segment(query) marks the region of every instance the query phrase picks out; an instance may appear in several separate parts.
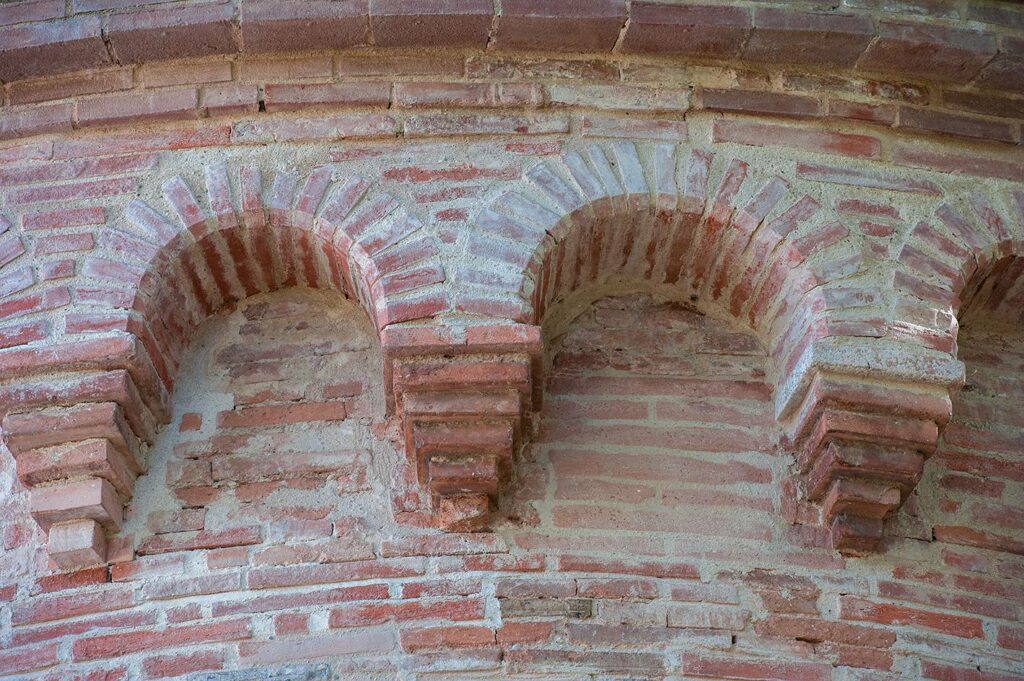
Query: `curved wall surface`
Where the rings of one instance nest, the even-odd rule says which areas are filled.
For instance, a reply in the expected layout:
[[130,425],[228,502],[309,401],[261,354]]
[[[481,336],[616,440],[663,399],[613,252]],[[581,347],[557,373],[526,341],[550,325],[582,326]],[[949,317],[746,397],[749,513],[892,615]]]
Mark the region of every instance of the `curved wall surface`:
[[51,681],[419,679],[692,679],[1005,681],[1024,678],[1024,13],[1017,3],[956,0],[758,2],[467,0],[199,1],[21,0],[0,7],[0,677]]

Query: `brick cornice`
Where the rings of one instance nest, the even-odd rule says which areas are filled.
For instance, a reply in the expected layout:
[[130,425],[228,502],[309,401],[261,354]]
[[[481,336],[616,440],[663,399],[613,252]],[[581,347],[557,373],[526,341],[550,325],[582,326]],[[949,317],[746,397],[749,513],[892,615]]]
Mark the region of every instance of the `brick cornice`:
[[757,63],[765,60],[802,66],[849,68],[864,73],[884,73],[906,78],[975,84],[981,87],[1024,91],[1020,73],[1024,40],[1010,27],[984,23],[984,13],[970,14],[971,26],[953,27],[919,15],[844,8],[843,12],[805,12],[780,6],[716,6],[624,0],[544,6],[476,0],[454,3],[437,0],[412,4],[385,0],[358,0],[344,3],[267,0],[238,0],[218,3],[184,3],[173,8],[128,8],[65,15],[64,7],[42,6],[39,11],[0,17],[14,24],[0,29],[0,78],[6,81],[115,64],[134,64],[149,60],[288,51],[383,47],[495,48],[501,50],[533,49],[596,53],[690,56]]
[[[497,186],[455,244],[443,244],[399,199],[358,176],[336,176],[332,166],[314,167],[307,176],[213,163],[203,168],[202,182],[173,176],[129,202],[121,218],[97,231],[97,246],[78,263],[76,295],[53,303],[65,320],[29,341],[0,351],[0,414],[7,414],[4,437],[58,423],[46,443],[12,439],[23,482],[34,490],[93,480],[77,515],[42,505],[39,516],[46,525],[68,525],[54,544],[69,556],[100,556],[99,529],[117,527],[111,499],[130,500],[133,476],[145,470],[146,447],[169,417],[169,399],[179,363],[195,328],[212,313],[251,294],[297,285],[331,289],[360,302],[382,336],[384,383],[409,461],[408,496],[395,510],[411,520],[458,530],[481,530],[511,472],[516,451],[528,440],[543,386],[541,324],[549,310],[602,284],[661,285],[752,328],[771,352],[777,413],[795,458],[794,476],[785,494],[795,521],[827,525],[839,549],[852,552],[872,549],[883,520],[911,491],[950,414],[950,395],[962,381],[963,366],[952,357],[960,300],[999,302],[986,277],[1018,266],[1024,228],[1024,194],[1010,189],[1008,213],[993,196],[968,195],[969,212],[951,198],[938,201],[934,223],[910,229],[898,259],[893,293],[879,288],[859,237],[813,195],[797,193],[786,178],[763,172],[756,163],[683,144],[622,140],[569,147]],[[35,277],[26,246],[33,237],[0,224],[3,275]],[[77,411],[93,403],[114,409],[97,433],[74,424]],[[922,309],[948,319],[944,336],[907,313]],[[54,315],[40,302],[37,316]],[[499,276],[470,279],[471,271]]]

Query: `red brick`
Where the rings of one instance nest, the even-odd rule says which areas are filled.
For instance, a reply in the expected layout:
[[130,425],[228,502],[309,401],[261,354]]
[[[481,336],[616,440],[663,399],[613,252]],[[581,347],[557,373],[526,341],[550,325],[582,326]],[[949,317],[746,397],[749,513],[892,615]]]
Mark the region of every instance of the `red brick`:
[[896,71],[909,77],[949,82],[965,83],[971,80],[996,53],[996,44],[992,35],[981,31],[955,29],[934,25],[899,23],[881,20],[877,30],[878,38],[871,44],[857,64],[859,69],[867,71],[887,72]]
[[0,120],[0,140],[46,133],[65,132],[71,129],[74,110],[74,103],[45,104],[36,106],[15,107],[5,110],[4,115]]
[[218,426],[226,428],[241,428],[271,425],[281,425],[314,421],[335,421],[344,420],[346,416],[345,402],[333,402],[290,404],[270,406],[247,407],[218,414]]
[[796,117],[817,116],[819,109],[819,104],[816,98],[781,93],[734,90],[704,89],[702,93],[703,108],[710,110],[743,113],[752,113]]
[[35,255],[49,255],[57,253],[88,251],[93,249],[94,243],[92,234],[84,233],[82,234],[64,234],[40,237],[36,239],[33,245],[33,251]]
[[484,604],[481,598],[462,598],[457,600],[445,600],[382,602],[348,606],[343,610],[335,609],[330,612],[329,624],[330,628],[364,627],[391,622],[408,622],[424,620],[461,621],[479,620],[484,618]]
[[170,9],[146,9],[113,14],[108,18],[105,28],[106,37],[120,63],[139,63],[152,60],[173,59],[231,53],[238,49],[232,25],[233,8],[230,4],[204,5],[181,6]]
[[175,63],[169,64],[152,63],[139,67],[139,75],[142,85],[149,88],[209,83],[226,82],[232,79],[232,64],[228,61],[209,61],[205,60],[186,64]]
[[894,105],[878,104],[872,104],[836,99],[829,100],[828,109],[828,115],[834,117],[890,125],[896,122],[897,109]]
[[230,126],[216,126],[208,125],[194,127],[187,126],[167,131],[145,132],[122,132],[99,136],[92,136],[80,139],[69,139],[61,140],[55,144],[54,158],[63,159],[120,154],[132,152],[205,147],[229,144]]
[[901,107],[897,127],[916,131],[937,133],[979,139],[1014,143],[1016,136],[1015,127],[1008,123],[932,110],[907,107]]
[[12,610],[12,623],[17,626],[21,626],[129,608],[133,603],[133,591],[122,585],[113,585],[108,588],[80,593],[38,596],[28,601],[16,604]]
[[874,27],[869,17],[834,13],[820,14],[769,8],[756,8],[753,19],[754,31],[743,48],[742,55],[744,59],[760,63],[786,63],[852,67],[874,37]]
[[323,84],[268,84],[265,88],[265,97],[267,112],[285,111],[303,108],[332,107],[387,107],[390,99],[390,83],[359,82],[357,83]]
[[942,525],[938,525],[933,528],[937,540],[963,545],[998,551],[1004,551],[1024,556],[1024,542],[1015,537],[977,530],[972,528]]
[[471,47],[482,48],[486,46],[493,18],[494,6],[487,0],[461,0],[454,2],[447,0],[421,0],[413,4],[400,0],[370,0],[370,11],[374,45],[385,47],[442,46],[446,48],[461,47]]
[[839,617],[844,620],[867,621],[884,624],[921,627],[963,638],[984,638],[981,620],[975,618],[923,610],[891,604],[879,603],[855,596],[841,596],[839,600]]
[[1024,47],[1024,39],[1011,35],[1003,35],[999,41],[999,53],[981,70],[975,82],[980,87],[1024,93]]
[[53,143],[48,140],[36,140],[13,146],[6,146],[0,150],[0,162],[5,163],[19,163],[24,161],[45,160],[52,158]]
[[[263,82],[290,81],[319,78],[330,78],[332,74],[332,61],[330,55],[323,56],[264,58],[247,58],[238,62],[239,80],[247,82]],[[230,80],[230,75],[224,80]],[[380,59],[376,56],[375,61]]]
[[257,544],[260,540],[260,530],[256,527],[243,527],[235,529],[220,531],[183,532],[160,535],[147,538],[137,549],[138,555],[145,555],[204,549],[212,549],[235,546]]
[[858,646],[870,646],[882,648],[889,648],[896,641],[896,634],[885,629],[868,627],[837,622],[825,622],[813,617],[801,617],[774,615],[757,623],[755,628],[758,634],[764,636],[790,638],[812,642],[827,641]]
[[827,663],[796,661],[789,662],[768,658],[753,659],[710,657],[685,652],[682,656],[682,673],[689,676],[759,681],[826,681],[831,678],[831,664]]
[[[49,324],[45,321],[34,321],[0,328],[0,348],[8,348],[26,344],[40,340],[47,337],[49,329]],[[0,291],[4,287],[0,282]],[[0,298],[5,297],[2,293]]]
[[284,594],[256,597],[213,604],[213,617],[229,616],[246,613],[262,613],[301,607],[331,605],[350,602],[388,600],[388,587],[384,583],[317,590],[309,590],[301,594]]
[[914,167],[938,170],[942,172],[999,178],[1015,181],[1024,174],[1024,163],[966,153],[954,153],[942,151],[933,151],[909,145],[895,145],[893,149],[893,162]]
[[923,678],[939,681],[1015,681],[1015,675],[1009,675],[998,672],[981,671],[979,665],[967,668],[959,666],[938,663],[931,660],[922,659],[921,668]]
[[236,123],[231,134],[232,143],[263,144],[274,142],[291,142],[315,140],[334,140],[354,138],[393,138],[397,130],[397,123],[392,117],[382,114],[352,113],[308,118],[286,119],[257,119],[253,121]]
[[626,20],[626,5],[624,0],[609,0],[565,2],[554,5],[538,0],[508,0],[502,3],[498,29],[494,42],[497,49],[527,49],[588,52],[611,51]]
[[85,637],[81,637],[74,641],[72,649],[73,658],[76,662],[124,656],[128,654],[174,647],[193,645],[201,643],[245,640],[251,635],[248,620],[227,620],[214,623],[166,628],[162,630],[154,630]]
[[899,192],[914,193],[941,197],[942,192],[939,186],[928,180],[900,177],[894,174],[868,170],[860,170],[843,167],[797,162],[797,176],[807,180]]
[[154,679],[175,677],[194,672],[223,670],[225,663],[225,653],[218,651],[205,651],[180,654],[161,655],[145,658],[142,663],[142,668],[146,679]]
[[1001,647],[1014,650],[1024,650],[1024,628],[1020,627],[1006,626],[999,626],[997,633],[997,644]]
[[367,43],[368,29],[368,0],[351,0],[341,3],[318,0],[251,0],[242,5],[240,18],[242,45],[246,52],[333,50],[347,48]]
[[31,0],[27,2],[10,3],[0,7],[0,25],[7,25],[61,18],[64,14],[65,8],[60,0]]
[[1024,98],[968,91],[944,91],[942,97],[944,107],[981,114],[1006,118],[1017,118],[1024,109]]
[[268,567],[250,570],[248,582],[250,589],[259,589],[320,584],[331,584],[340,582],[420,576],[425,572],[422,560],[411,560],[388,561],[355,561],[347,563],[282,567]]
[[718,142],[730,142],[754,146],[784,146],[819,153],[828,153],[863,158],[879,158],[881,145],[878,139],[870,136],[830,132],[821,130],[779,126],[728,120],[715,120],[713,130],[713,141]]
[[77,105],[77,119],[80,126],[108,126],[131,122],[149,121],[150,122],[194,119],[199,117],[197,90],[191,88],[174,90],[162,90],[147,92],[105,96],[80,100]]
[[110,581],[109,570],[105,567],[95,567],[73,572],[50,575],[36,579],[36,586],[43,593],[73,589],[95,584],[101,584]]
[[419,114],[409,116],[404,120],[403,128],[407,137],[429,136],[519,134],[546,134],[567,133],[569,129],[568,117],[556,116],[538,117],[510,115],[456,114]]
[[384,630],[373,630],[322,634],[298,640],[284,640],[241,643],[238,650],[244,664],[248,666],[275,665],[289,661],[305,662],[317,658],[341,656],[361,656],[363,660],[370,658],[385,659],[392,654],[397,645],[395,632]]
[[223,85],[202,88],[199,106],[211,116],[216,116],[236,114],[252,114],[258,110],[258,92],[256,87],[241,85]]
[[11,81],[59,72],[71,63],[80,70],[110,65],[110,59],[101,34],[100,17],[91,16],[65,19],[57,22],[29,23],[0,29],[0,80]]
[[19,81],[11,84],[9,88],[9,96],[11,104],[19,104],[50,101],[83,95],[111,92],[132,88],[132,70],[127,68],[111,69],[35,80]]
[[19,674],[51,667],[57,664],[58,643],[54,642],[26,648],[16,648],[0,652],[0,673],[7,674]]
[[495,632],[497,642],[501,644],[532,643],[544,641],[550,637],[555,625],[550,622],[506,622]]
[[284,613],[274,617],[274,631],[279,636],[294,634],[308,634],[309,630],[308,623],[309,615],[300,613]]
[[621,45],[623,52],[661,53],[683,54],[705,58],[724,58],[736,55],[749,35],[752,27],[752,20],[745,8],[702,5],[672,5],[641,0],[631,4],[629,24]]
[[458,627],[439,627],[405,630],[400,631],[401,643],[404,650],[411,651],[433,648],[439,648],[447,650],[453,648],[469,648],[483,646],[494,643],[495,639],[495,632],[487,627],[467,626]]

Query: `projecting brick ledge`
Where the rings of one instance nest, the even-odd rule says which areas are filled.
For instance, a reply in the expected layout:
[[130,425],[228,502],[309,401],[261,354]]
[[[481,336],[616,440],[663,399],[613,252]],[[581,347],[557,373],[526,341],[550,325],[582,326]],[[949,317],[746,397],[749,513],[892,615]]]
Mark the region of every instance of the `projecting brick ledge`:
[[344,3],[256,1],[219,3],[185,3],[172,9],[111,7],[107,3],[75,5],[79,12],[65,17],[63,10],[1,17],[13,25],[0,29],[0,78],[6,81],[109,65],[191,57],[315,49],[333,50],[368,46],[523,49],[600,53],[671,55],[844,68],[922,80],[976,84],[985,88],[1024,91],[1024,40],[1013,31],[1012,17],[972,7],[963,17],[984,28],[953,28],[922,14],[853,8],[813,12],[751,3],[727,7],[698,4],[671,4],[646,0],[543,4],[520,1],[502,3],[496,16],[494,3],[484,0],[455,3],[434,0],[411,5],[391,0],[364,0]]

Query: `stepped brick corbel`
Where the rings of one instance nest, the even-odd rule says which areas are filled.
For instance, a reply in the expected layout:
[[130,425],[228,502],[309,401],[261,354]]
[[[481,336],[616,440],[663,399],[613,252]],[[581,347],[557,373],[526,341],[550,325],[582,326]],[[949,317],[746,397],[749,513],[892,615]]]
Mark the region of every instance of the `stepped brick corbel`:
[[783,489],[784,510],[789,521],[826,527],[832,547],[849,556],[876,551],[882,537],[884,520],[904,502],[921,477],[925,460],[935,449],[940,433],[952,414],[952,395],[963,383],[964,365],[946,353],[890,340],[822,338],[811,344],[777,394],[777,417],[787,430],[784,445],[795,453],[794,475]]
[[382,342],[391,392],[389,397],[402,422],[406,453],[416,480],[427,496],[433,525],[449,531],[480,531],[487,527],[490,509],[497,503],[500,489],[510,479],[516,450],[529,436],[531,425],[527,415],[539,407],[541,384],[539,378],[542,350],[540,327],[520,324],[458,328],[393,328],[384,330]]
[[18,477],[31,489],[31,514],[48,535],[48,554],[61,569],[70,569],[104,563],[106,559],[106,531],[115,532],[121,527],[123,504],[131,499],[135,478],[145,470],[141,443],[126,421],[120,405],[115,402],[87,402],[72,406],[57,406],[6,414],[2,426],[6,445],[15,457]]

